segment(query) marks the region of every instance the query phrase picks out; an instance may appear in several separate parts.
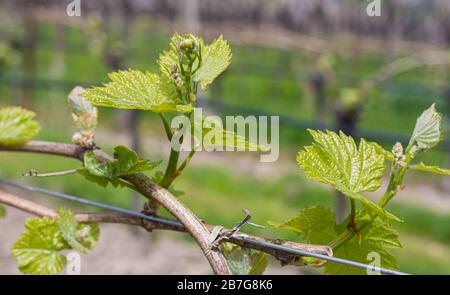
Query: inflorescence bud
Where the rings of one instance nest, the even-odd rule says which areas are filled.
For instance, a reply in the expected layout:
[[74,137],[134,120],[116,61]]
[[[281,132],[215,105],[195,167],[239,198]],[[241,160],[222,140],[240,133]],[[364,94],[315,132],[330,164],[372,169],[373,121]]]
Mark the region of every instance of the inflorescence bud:
[[403,153],[403,147],[401,143],[398,142],[393,146],[392,153],[394,156],[394,163],[396,166],[405,167],[406,165],[405,159],[406,159],[405,155]]
[[182,88],[184,84],[180,70],[177,64],[175,63],[173,63],[170,68],[170,80],[174,82],[178,88]]
[[196,37],[195,36],[191,34],[186,34],[188,35],[182,35],[180,40],[177,44],[177,49],[180,61],[183,63],[185,62],[187,63],[191,62],[195,59],[199,52],[199,43]]
[[91,232],[90,227],[84,227],[82,228],[76,232],[76,236],[77,240],[83,241],[89,236]]
[[72,113],[72,117],[77,128],[77,132],[74,133],[72,137],[72,142],[80,146],[87,148],[95,148],[94,132],[97,125],[98,112],[96,107],[95,107],[86,99],[80,95],[84,92],[84,88],[77,86],[71,92],[68,97],[69,107]]
[[189,55],[193,53],[197,53],[198,49],[198,41],[196,37],[191,34],[186,34],[188,35],[183,35],[181,40],[179,41],[177,45],[177,49],[180,54],[184,54]]

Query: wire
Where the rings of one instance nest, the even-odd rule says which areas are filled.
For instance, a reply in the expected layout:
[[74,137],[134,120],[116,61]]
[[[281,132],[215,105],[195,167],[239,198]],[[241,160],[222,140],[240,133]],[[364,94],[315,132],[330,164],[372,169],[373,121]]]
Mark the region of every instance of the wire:
[[[256,240],[250,239],[252,240],[251,244],[258,246],[267,247],[276,250],[281,250],[293,254],[297,255],[302,256],[312,257],[329,261],[350,266],[358,268],[367,269],[375,272],[379,272],[384,274],[395,275],[409,275],[406,273],[400,272],[380,267],[372,266],[357,262],[339,258],[305,251],[294,249],[280,245],[275,244],[263,241]],[[249,239],[245,239],[246,242],[249,242]],[[241,239],[241,237],[237,237],[237,239]]]
[[[57,192],[29,185],[21,184],[8,180],[0,179],[0,183],[20,189],[44,194],[58,198],[89,205],[138,217],[154,222],[170,226],[177,227],[181,230],[185,229],[184,225],[177,221],[158,217],[145,215],[145,214],[122,208],[89,200],[62,193]],[[246,237],[239,236],[234,238],[242,241],[249,245],[260,246],[279,251],[283,251],[294,255],[317,258],[320,259],[350,266],[390,275],[407,275],[407,273],[400,272],[380,267],[373,266],[357,262],[339,258],[300,250],[291,248],[285,246]]]
[[37,187],[18,183],[6,180],[0,179],[0,183],[2,183],[14,187],[25,190],[44,194],[58,198],[88,205],[117,212],[122,213],[141,218],[154,222],[183,229],[184,227],[180,222],[159,217],[146,215],[142,213],[114,206],[93,201],[86,199],[80,198],[70,195],[62,193],[56,192],[42,188]]

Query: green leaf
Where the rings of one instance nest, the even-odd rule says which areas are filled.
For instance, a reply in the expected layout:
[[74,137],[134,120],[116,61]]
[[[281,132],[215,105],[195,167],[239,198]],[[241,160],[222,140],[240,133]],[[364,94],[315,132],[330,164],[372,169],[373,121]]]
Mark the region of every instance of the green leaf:
[[35,136],[40,130],[40,125],[32,119],[35,117],[35,113],[27,110],[20,107],[8,107],[0,109],[0,143],[7,145],[17,145],[24,144],[28,140]]
[[78,173],[84,177],[87,181],[95,183],[101,186],[102,187],[107,187],[109,183],[110,184],[114,186],[114,187],[123,186],[121,182],[118,180],[113,180],[105,177],[97,176],[94,175],[90,173],[88,169],[80,169],[79,168]]
[[169,50],[163,52],[159,57],[158,62],[160,70],[167,79],[170,79],[171,75],[171,67],[174,65],[185,64],[185,62],[180,54],[178,46],[183,39],[194,39],[197,44],[195,48],[199,50],[201,54],[201,58],[200,67],[198,59],[195,59],[192,66],[193,71],[192,76],[192,81],[199,83],[204,90],[206,86],[212,83],[229,65],[232,57],[231,50],[227,42],[220,36],[209,45],[205,45],[202,39],[191,35],[184,35],[174,34],[169,44]]
[[17,258],[20,271],[26,274],[56,274],[62,271],[66,263],[66,257],[58,252],[70,248],[58,227],[56,219],[44,218],[28,218],[25,224],[26,231],[21,236],[14,245],[10,252]]
[[369,200],[362,195],[357,193],[354,193],[341,187],[340,191],[345,195],[356,200],[358,200],[367,211],[368,213],[377,215],[381,217],[390,219],[392,220],[401,222],[402,220],[398,218],[398,217],[387,211],[382,208],[375,203]]
[[308,178],[330,185],[352,199],[359,200],[368,212],[391,219],[398,220],[395,216],[389,213],[371,201],[359,194],[360,192],[377,190],[381,185],[381,180],[385,171],[385,158],[384,153],[380,153],[375,146],[362,139],[358,147],[351,136],[347,136],[341,131],[338,136],[335,132],[327,131],[326,132],[310,130],[309,131],[316,142],[311,145],[306,147],[297,154],[297,161],[301,170],[303,170]]
[[6,216],[6,208],[2,205],[0,203],[0,218],[2,218]]
[[386,150],[381,146],[378,143],[374,142],[367,142],[371,145],[375,147],[377,154],[381,154],[384,155],[385,159],[391,162],[393,162],[395,159],[394,154],[393,156],[392,152]]
[[408,166],[409,169],[416,170],[444,175],[450,175],[450,169],[447,169],[441,168],[437,166],[431,166],[427,165],[422,162],[420,162],[420,163],[416,165],[412,165]]
[[192,105],[180,105],[176,104],[177,93],[174,85],[165,78],[163,78],[157,74],[135,70],[131,70],[114,72],[108,75],[111,81],[102,87],[90,88],[80,95],[96,105],[126,109],[135,109],[150,110],[156,112],[188,112],[192,111]]
[[89,179],[102,185],[107,186],[108,181],[96,178],[97,177],[115,181],[120,177],[124,175],[136,173],[154,169],[162,162],[160,161],[156,162],[140,159],[134,151],[125,146],[115,146],[114,151],[115,159],[111,161],[99,162],[92,151],[85,152],[84,157],[84,167],[94,178]]
[[[395,270],[399,269],[396,258],[391,252],[392,249],[401,248],[401,245],[398,239],[398,233],[393,229],[391,225],[379,218],[376,218],[371,224],[362,229],[358,236],[352,239],[336,250],[334,252],[334,256],[337,257],[366,264],[372,264],[368,259],[368,254],[372,252],[379,254],[381,267]],[[328,274],[367,274],[367,270],[331,262],[327,262],[325,265],[325,272]]]
[[222,246],[223,252],[227,260],[231,273],[235,275],[262,275],[267,267],[268,263],[267,255],[264,253],[246,248],[242,248],[239,246],[228,243],[224,243]]
[[91,151],[86,151],[84,154],[84,169],[79,169],[78,172],[81,175],[88,181],[95,183],[101,186],[101,187],[105,187],[109,184],[113,185],[114,187],[123,186],[120,179],[114,179],[110,176],[112,176],[112,170],[111,165],[107,162],[100,163],[96,158],[95,154]]
[[247,273],[250,275],[262,275],[265,271],[268,265],[268,259],[266,253],[261,252],[257,252],[252,254],[251,261],[252,259],[251,266],[252,264],[250,271]]
[[265,152],[270,150],[270,148],[269,147],[260,145],[249,141],[244,137],[235,133],[235,132],[224,129],[222,131],[223,137],[223,141],[222,142],[218,142],[218,144],[223,146],[226,147],[231,147],[235,148],[239,150],[241,149],[247,151],[256,151]]
[[273,222],[269,222],[269,224],[277,228],[287,229],[303,236],[304,240],[310,243],[325,245],[336,237],[336,219],[334,214],[330,209],[320,206],[319,206],[302,209],[298,215],[281,224]]
[[[202,132],[203,137],[202,142],[204,148],[211,147],[221,147],[225,150],[227,147],[232,148],[239,150],[252,151],[256,151],[265,152],[270,150],[270,148],[266,146],[260,145],[249,141],[243,136],[239,135],[235,132],[224,129],[220,121],[216,120],[212,117],[203,117]],[[212,139],[210,140],[205,140],[205,135]],[[194,128],[201,128],[198,126],[194,126]]]
[[214,80],[218,76],[230,65],[232,56],[231,50],[227,42],[223,39],[222,35],[217,38],[209,45],[203,45],[201,49],[202,55],[202,59],[201,64],[198,70],[193,74],[192,79],[196,82],[200,82],[202,89],[205,89],[207,85],[211,84]]
[[171,37],[171,39],[169,43],[169,50],[164,51],[160,55],[157,62],[159,66],[159,68],[162,74],[168,79],[171,77],[170,68],[173,64],[179,64],[179,60],[177,52],[177,44],[182,40],[182,36],[180,34],[176,33]]
[[[277,228],[287,229],[296,233],[302,236],[304,241],[311,244],[326,245],[331,241],[335,239],[337,235],[336,232],[336,227],[337,227],[334,213],[330,209],[320,206],[316,206],[314,207],[306,208],[302,209],[298,215],[281,224],[270,221],[267,223]],[[326,261],[320,259],[309,257],[302,257],[302,262],[300,265],[306,264],[304,265],[322,266]]]
[[109,161],[103,162],[99,162],[97,159],[95,154],[91,151],[88,151],[84,153],[84,166],[89,173],[94,176],[99,177],[107,178],[108,179],[112,177],[111,165]]
[[416,154],[420,152],[431,148],[435,146],[443,139],[442,115],[436,111],[435,104],[432,104],[429,108],[422,113],[418,118],[413,132],[408,146],[407,151],[414,148],[414,153]]
[[63,208],[57,211],[60,217],[57,221],[58,227],[67,243],[74,249],[82,253],[86,253],[93,248],[96,244],[98,240],[99,236],[99,228],[97,224],[79,224],[76,220],[74,215],[69,209]]
[[[398,269],[396,259],[390,251],[395,248],[401,248],[397,233],[390,224],[377,217],[372,220],[366,220],[367,224],[358,234],[337,249],[333,249],[335,258],[337,257],[368,264],[367,255],[371,252],[376,252],[380,254],[381,258],[381,266],[392,269]],[[338,237],[342,230],[347,231],[346,227],[347,221],[338,226],[333,212],[326,208],[318,206],[304,209],[295,217],[281,224],[270,222],[270,224],[278,228],[284,228],[302,235],[305,241],[312,244],[316,244],[327,245],[337,237]],[[325,272],[331,274],[366,274],[365,270],[330,262],[325,263]],[[362,217],[358,217],[356,221],[358,225],[362,223]]]
[[118,177],[127,174],[131,174],[145,171],[152,170],[160,165],[161,161],[153,162],[146,160],[140,159],[136,152],[129,148],[125,146],[116,146],[114,149],[114,155],[116,159],[115,161],[111,162],[112,168],[112,177]]
[[362,139],[358,148],[351,136],[347,136],[341,131],[339,135],[334,132],[328,131],[326,133],[319,131],[309,130],[315,141],[312,145],[306,147],[298,153],[297,160],[300,167],[305,173],[308,178],[331,185],[336,188],[343,187],[351,192],[376,191],[381,185],[381,178],[383,177],[385,169],[384,158],[383,154],[378,154],[374,146]]

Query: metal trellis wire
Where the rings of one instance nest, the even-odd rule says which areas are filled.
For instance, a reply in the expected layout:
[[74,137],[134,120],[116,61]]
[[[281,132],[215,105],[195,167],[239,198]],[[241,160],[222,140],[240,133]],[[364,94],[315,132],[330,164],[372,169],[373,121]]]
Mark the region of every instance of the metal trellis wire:
[[[86,199],[77,197],[67,194],[61,193],[38,187],[19,183],[7,180],[0,179],[0,184],[11,186],[20,189],[43,194],[66,200],[75,202],[125,214],[145,219],[153,222],[174,227],[178,227],[180,230],[184,229],[184,225],[175,220],[171,220],[155,216],[151,216],[138,212]],[[236,238],[248,244],[259,246],[275,250],[282,251],[295,255],[316,258],[349,266],[359,268],[390,275],[408,275],[406,273],[366,264],[330,256],[295,249],[269,242],[256,240],[248,237],[239,237]]]

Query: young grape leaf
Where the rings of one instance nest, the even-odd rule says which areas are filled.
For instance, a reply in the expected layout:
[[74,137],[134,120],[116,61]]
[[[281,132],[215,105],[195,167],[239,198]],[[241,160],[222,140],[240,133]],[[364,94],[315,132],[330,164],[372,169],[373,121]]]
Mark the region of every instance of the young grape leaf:
[[177,97],[176,87],[166,78],[163,78],[157,74],[129,69],[131,70],[114,72],[108,75],[111,81],[102,87],[96,87],[87,89],[81,96],[86,98],[92,103],[96,105],[126,109],[135,109],[150,110],[156,112],[188,112],[192,111],[192,105],[179,105],[174,102]]
[[26,274],[56,274],[62,271],[66,264],[66,257],[58,252],[70,248],[69,244],[67,243],[58,227],[56,219],[43,217],[41,218],[29,218],[25,223],[26,230],[16,242],[10,251],[17,259],[20,271]]
[[131,174],[145,171],[152,170],[160,165],[161,161],[152,162],[152,161],[140,159],[136,152],[129,148],[125,146],[116,146],[114,149],[114,155],[116,159],[115,161],[111,162],[112,168],[112,177],[118,177],[127,174]]
[[375,203],[369,200],[362,195],[354,192],[350,191],[343,187],[339,188],[341,189],[336,188],[340,191],[345,195],[351,198],[359,201],[366,210],[369,213],[373,215],[377,215],[381,217],[390,219],[392,220],[401,222],[402,220],[396,216],[380,207]]
[[193,74],[192,79],[196,82],[200,82],[202,89],[206,89],[206,86],[212,83],[216,77],[220,75],[230,65],[232,56],[231,50],[227,42],[223,39],[222,35],[217,38],[209,45],[202,46],[201,50],[202,56],[202,60],[200,66],[197,71]]
[[112,178],[112,171],[110,162],[106,161],[107,162],[100,162],[98,161],[94,152],[90,151],[86,151],[84,154],[84,166],[87,171],[92,175],[98,177],[106,178],[107,179]]
[[447,169],[441,168],[437,166],[431,166],[427,165],[422,162],[418,163],[420,164],[412,165],[408,166],[409,169],[417,170],[421,171],[434,173],[444,175],[450,175],[450,169]]
[[235,275],[262,275],[267,267],[268,263],[267,255],[264,253],[246,248],[242,248],[239,246],[228,243],[224,243],[222,246],[223,252],[227,260],[231,273]]
[[[304,242],[316,244],[326,245],[336,237],[336,227],[337,227],[334,214],[330,209],[320,206],[313,207],[302,209],[298,215],[281,224],[271,221],[267,222],[271,225],[277,228],[287,229],[296,233],[303,237]],[[302,257],[302,263],[298,265],[306,265],[321,266],[327,261],[311,257]]]
[[169,43],[169,50],[164,51],[160,55],[157,62],[159,66],[159,68],[162,74],[168,79],[170,79],[171,75],[170,69],[173,64],[179,65],[179,61],[177,51],[177,44],[182,40],[182,36],[180,34],[176,33],[171,37],[171,39]]
[[[392,249],[401,248],[401,245],[398,239],[398,233],[393,229],[391,225],[379,218],[375,218],[371,224],[361,230],[358,236],[353,238],[334,251],[334,256],[341,258],[366,264],[370,264],[371,262],[368,255],[372,253],[380,257],[380,267],[397,270],[399,269],[396,258],[391,252]],[[330,262],[325,264],[325,273],[330,274],[367,274],[367,270],[336,263]]]
[[86,253],[94,247],[95,247],[99,237],[99,228],[97,224],[79,224],[76,220],[74,215],[69,209],[63,208],[57,211],[60,217],[57,221],[57,225],[67,243],[74,249],[82,253]]
[[115,146],[114,151],[115,159],[111,161],[99,162],[93,151],[86,151],[84,154],[84,169],[79,169],[78,173],[85,177],[86,180],[93,182],[105,188],[108,184],[112,184],[114,187],[121,186],[125,186],[126,184],[118,178],[124,175],[131,174],[153,169],[160,165],[161,161],[154,162],[147,160],[140,159],[134,151],[124,146]]
[[252,254],[252,266],[249,272],[247,273],[250,275],[262,275],[265,271],[268,265],[268,259],[266,253],[261,252],[257,252]]
[[126,185],[118,178],[110,178],[110,173],[106,171],[110,171],[110,167],[107,165],[103,165],[103,163],[98,162],[94,154],[90,151],[84,153],[84,164],[85,168],[77,170],[79,174],[83,176],[86,180],[97,184],[103,187],[107,187],[109,183],[114,187],[123,187]]
[[6,216],[6,208],[0,204],[0,218],[2,218]]
[[[392,269],[398,269],[396,258],[390,253],[391,249],[397,248],[401,247],[397,233],[390,224],[377,217],[371,221],[365,220],[369,222],[357,235],[345,243],[339,249],[333,249],[334,253],[333,256],[363,263],[371,263],[367,259],[367,255],[372,252],[380,253],[381,259],[381,266]],[[301,234],[306,242],[313,244],[327,245],[337,237],[342,230],[346,230],[346,222],[338,226],[335,219],[334,214],[331,210],[323,207],[318,206],[304,209],[295,217],[281,224],[269,222],[276,227],[288,229],[296,233]],[[331,274],[366,274],[365,270],[330,262],[325,263],[325,272]],[[361,223],[363,217],[359,217],[356,222]]]
[[[194,126],[194,128],[202,128],[201,133],[203,137],[202,142],[204,148],[213,147],[221,147],[225,149],[228,147],[230,148],[234,148],[239,151],[255,151],[266,152],[270,150],[270,148],[266,146],[260,145],[249,141],[243,136],[239,135],[233,131],[230,131],[223,128],[222,123],[215,120],[211,117],[205,117],[203,121],[202,127]],[[194,137],[196,134],[194,132]]]
[[432,104],[429,108],[424,111],[418,118],[413,132],[408,146],[407,151],[413,148],[417,149],[413,152],[416,154],[423,151],[431,148],[435,146],[443,139],[442,115],[436,111],[435,104]]
[[385,172],[384,155],[378,154],[374,146],[362,139],[358,148],[351,136],[346,136],[343,132],[337,133],[329,131],[325,132],[310,130],[309,131],[315,141],[312,145],[306,147],[298,153],[297,160],[300,167],[305,173],[307,177],[334,186],[341,186],[352,192],[375,191],[381,186],[381,179]]
[[[160,161],[156,162],[140,159],[134,151],[125,146],[115,146],[114,151],[115,159],[111,161],[99,162],[92,151],[85,152],[84,157],[84,167],[92,176],[112,180],[117,180],[120,176],[151,170],[157,167],[162,162]],[[101,183],[100,179],[98,179]],[[107,184],[107,180],[105,184]]]
[[371,145],[375,147],[376,151],[377,154],[381,154],[384,155],[385,159],[391,162],[392,162],[396,159],[395,158],[392,152],[390,151],[385,150],[384,148],[377,143],[375,142],[367,142]]
[[302,209],[298,215],[282,223],[269,222],[269,224],[277,228],[281,228],[290,230],[304,237],[304,240],[310,243],[325,245],[336,237],[336,221],[335,214],[330,209],[320,206],[313,207]]
[[352,199],[359,200],[368,212],[387,218],[398,220],[395,216],[389,213],[379,206],[358,193],[365,191],[376,191],[381,185],[381,180],[385,171],[385,158],[384,153],[379,153],[376,147],[362,139],[358,147],[352,137],[340,132],[338,136],[335,132],[327,131],[326,132],[310,130],[309,131],[315,141],[312,145],[306,147],[297,154],[297,161],[301,170],[303,170],[308,178],[330,185]]
[[32,119],[35,117],[35,113],[27,110],[20,107],[7,107],[0,109],[0,144],[11,145],[18,145],[23,144],[37,134],[40,130],[40,125]]
[[123,184],[119,179],[115,180],[104,177],[98,176],[96,176],[90,173],[88,169],[80,169],[79,168],[78,173],[84,177],[87,181],[95,183],[102,187],[107,187],[109,183],[110,184],[114,186],[112,187],[123,187]]

